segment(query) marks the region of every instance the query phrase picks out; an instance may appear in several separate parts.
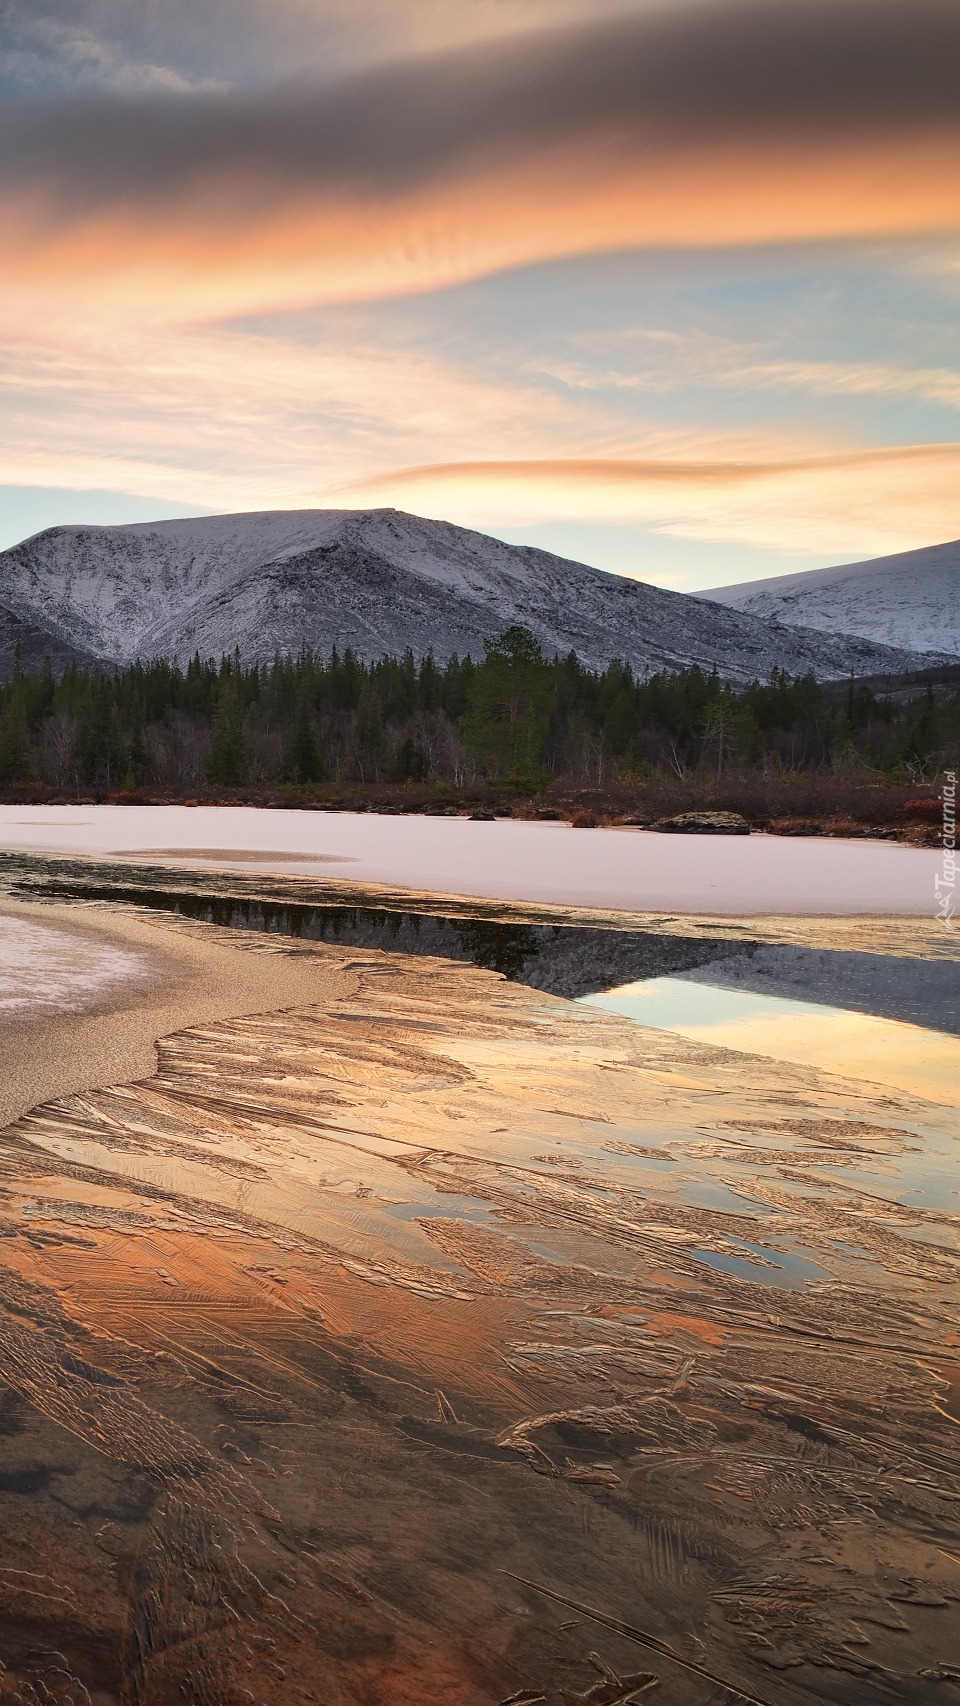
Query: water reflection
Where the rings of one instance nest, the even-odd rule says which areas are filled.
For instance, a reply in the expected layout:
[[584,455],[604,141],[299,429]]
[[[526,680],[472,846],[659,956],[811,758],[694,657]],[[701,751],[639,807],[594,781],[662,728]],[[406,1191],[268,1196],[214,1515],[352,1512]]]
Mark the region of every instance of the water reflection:
[[724,1252],[697,1250],[692,1252],[695,1259],[719,1271],[741,1278],[786,1290],[801,1289],[815,1280],[830,1280],[832,1276],[819,1265],[789,1252],[770,1249],[741,1239],[745,1254],[741,1257]]
[[293,938],[469,961],[516,981],[540,954],[539,935],[559,937],[561,929],[475,920],[459,920],[437,915],[363,907],[321,906],[253,900],[243,897],[200,896],[168,891],[105,885],[59,885],[48,891],[59,899],[133,904],[227,927],[277,934]]
[[624,1015],[645,1026],[672,1031],[696,1041],[819,1068],[832,1073],[886,1085],[937,1102],[960,1106],[960,1039],[932,1029],[827,1005],[739,991],[676,977],[661,977],[615,987],[583,998],[587,1004]]
[[610,986],[611,982],[697,967],[711,961],[727,945],[717,940],[651,932],[458,916],[430,910],[401,910],[382,906],[276,901],[264,897],[167,888],[136,882],[116,884],[69,880],[15,882],[9,891],[17,896],[81,903],[136,905],[226,927],[417,956],[429,956],[468,962],[543,991],[572,998]]

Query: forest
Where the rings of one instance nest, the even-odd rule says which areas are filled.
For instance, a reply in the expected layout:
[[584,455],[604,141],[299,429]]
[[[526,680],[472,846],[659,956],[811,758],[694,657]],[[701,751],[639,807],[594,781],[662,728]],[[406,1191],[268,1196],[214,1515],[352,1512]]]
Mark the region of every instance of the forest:
[[737,778],[871,778],[916,785],[934,781],[945,765],[956,767],[960,745],[960,694],[955,687],[879,693],[863,682],[824,684],[774,671],[769,680],[736,689],[696,667],[638,678],[620,661],[599,672],[586,669],[573,653],[547,660],[527,630],[515,627],[485,643],[484,659],[416,660],[411,652],[365,664],[349,650],[322,658],[308,652],[247,667],[237,654],[186,666],[160,660],[118,668],[71,668],[58,680],[49,668],[15,672],[0,689],[0,789],[9,794],[36,785],[72,798],[154,793],[169,797],[237,789],[330,790],[388,784],[466,792],[491,785],[532,795],[557,787],[602,789],[668,782],[725,784]]

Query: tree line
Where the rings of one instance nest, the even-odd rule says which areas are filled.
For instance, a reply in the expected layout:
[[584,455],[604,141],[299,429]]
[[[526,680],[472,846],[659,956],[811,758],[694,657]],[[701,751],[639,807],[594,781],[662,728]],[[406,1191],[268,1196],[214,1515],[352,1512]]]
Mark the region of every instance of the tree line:
[[866,683],[819,685],[812,675],[792,678],[781,670],[738,690],[697,666],[638,677],[617,659],[601,671],[588,670],[573,653],[547,660],[529,631],[515,626],[484,644],[484,659],[416,660],[411,652],[366,663],[348,649],[323,658],[310,652],[247,666],[236,653],[217,662],[195,656],[186,668],[162,659],[121,668],[71,667],[57,680],[48,664],[30,673],[18,667],[0,691],[0,788],[39,782],[67,791],[186,790],[259,786],[441,782],[460,789],[488,780],[535,790],[553,781],[601,787],[611,782],[766,773],[884,774],[900,780],[928,781],[960,751],[960,694],[923,689],[910,696],[875,694]]

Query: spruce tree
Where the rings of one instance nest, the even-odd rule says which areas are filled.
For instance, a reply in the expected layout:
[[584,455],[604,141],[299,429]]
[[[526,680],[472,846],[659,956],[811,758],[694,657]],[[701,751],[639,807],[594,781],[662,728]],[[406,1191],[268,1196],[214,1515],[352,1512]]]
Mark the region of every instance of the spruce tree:
[[466,748],[493,776],[502,776],[520,782],[535,782],[539,777],[549,725],[552,693],[552,672],[531,632],[518,624],[507,629],[496,641],[484,640],[485,660],[472,676],[467,694],[467,712],[461,722],[461,735]]
[[286,779],[295,783],[317,783],[325,778],[325,767],[315,725],[309,693],[303,688],[298,696],[295,714],[284,759],[284,774]]
[[25,700],[21,680],[15,679],[9,691],[0,720],[0,786],[16,785],[28,781],[33,773],[33,754],[30,742]]
[[247,758],[240,695],[236,681],[230,675],[223,675],[218,685],[216,710],[214,715],[209,756],[207,763],[207,780],[215,786],[241,786],[247,781]]

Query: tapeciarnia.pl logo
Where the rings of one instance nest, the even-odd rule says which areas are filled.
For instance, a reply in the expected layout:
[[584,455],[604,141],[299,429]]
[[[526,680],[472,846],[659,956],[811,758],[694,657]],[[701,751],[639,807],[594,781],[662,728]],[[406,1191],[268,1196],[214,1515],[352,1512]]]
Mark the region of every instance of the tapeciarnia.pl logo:
[[942,870],[935,878],[936,918],[946,926],[952,926],[955,909],[956,869],[956,771],[945,771],[944,783],[941,796],[943,808],[942,846],[943,851]]

